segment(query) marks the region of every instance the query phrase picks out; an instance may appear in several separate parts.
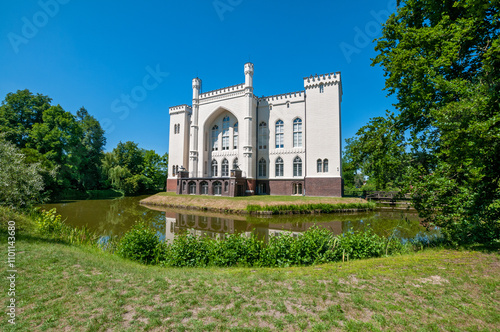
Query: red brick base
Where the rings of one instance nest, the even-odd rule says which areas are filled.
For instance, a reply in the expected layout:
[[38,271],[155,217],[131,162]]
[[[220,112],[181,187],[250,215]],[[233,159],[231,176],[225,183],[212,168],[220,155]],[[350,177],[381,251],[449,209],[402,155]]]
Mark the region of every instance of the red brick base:
[[167,179],[167,187],[166,191],[169,192],[176,192],[177,190],[177,179],[175,178],[173,179]]
[[343,180],[340,178],[305,178],[305,192],[306,196],[322,196],[343,197]]

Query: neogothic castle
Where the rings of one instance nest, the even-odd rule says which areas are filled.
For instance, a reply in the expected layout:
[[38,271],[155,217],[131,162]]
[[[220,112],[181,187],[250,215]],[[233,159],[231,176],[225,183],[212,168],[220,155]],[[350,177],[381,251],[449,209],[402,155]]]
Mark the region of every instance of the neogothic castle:
[[245,83],[207,92],[202,92],[202,81],[198,78],[192,79],[193,97],[192,106],[183,105],[170,108],[169,174],[166,191],[174,191],[180,194],[190,194],[235,196],[259,194],[325,196],[342,196],[341,159],[341,110],[342,86],[340,72],[303,78],[305,91],[259,98],[255,95],[253,86],[254,64],[248,63],[244,65]]

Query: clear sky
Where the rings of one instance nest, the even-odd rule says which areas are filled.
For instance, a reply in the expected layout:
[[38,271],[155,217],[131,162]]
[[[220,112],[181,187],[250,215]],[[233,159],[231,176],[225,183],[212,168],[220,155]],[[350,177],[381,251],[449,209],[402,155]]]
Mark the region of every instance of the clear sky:
[[168,152],[169,107],[181,104],[191,104],[192,93],[191,82],[195,76],[203,79],[203,92],[244,82],[244,62],[254,62],[254,91],[259,97],[303,90],[303,76],[341,71],[343,84],[342,121],[342,139],[349,138],[372,117],[384,115],[386,109],[393,110],[394,97],[386,97],[382,68],[369,66],[375,54],[373,39],[381,35],[381,24],[395,8],[395,0],[318,1],[226,0],[180,1],[159,0],[143,1],[49,0],[23,1],[1,1],[0,7],[0,101],[8,93],[23,89],[50,96],[54,103],[75,114],[82,105],[98,119],[106,130],[107,143],[106,150],[111,151],[119,141],[135,141],[141,148],[152,149],[161,154]]

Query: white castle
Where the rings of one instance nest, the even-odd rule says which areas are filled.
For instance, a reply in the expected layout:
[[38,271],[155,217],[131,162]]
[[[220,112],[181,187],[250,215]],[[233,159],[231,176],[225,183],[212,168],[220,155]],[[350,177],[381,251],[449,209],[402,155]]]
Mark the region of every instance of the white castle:
[[341,110],[342,86],[340,72],[304,78],[304,91],[260,98],[255,95],[253,86],[254,64],[248,63],[244,65],[245,83],[207,92],[202,92],[202,81],[198,77],[192,80],[193,95],[192,106],[183,105],[170,108],[169,174],[166,191],[174,191],[180,194],[190,194],[235,196],[259,194],[325,196],[342,196],[343,188],[341,162]]

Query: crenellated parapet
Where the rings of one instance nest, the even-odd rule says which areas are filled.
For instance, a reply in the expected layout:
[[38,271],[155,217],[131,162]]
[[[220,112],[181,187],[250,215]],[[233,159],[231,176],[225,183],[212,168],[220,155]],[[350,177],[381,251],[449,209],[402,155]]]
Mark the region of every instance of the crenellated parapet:
[[299,92],[295,92],[263,97],[259,98],[259,103],[262,105],[271,104],[276,105],[284,103],[303,102],[305,98],[305,91],[297,91]]
[[171,115],[175,114],[186,113],[190,114],[192,113],[192,109],[191,106],[187,105],[183,104],[185,105],[174,106],[169,108],[169,114]]
[[335,72],[337,73],[332,73],[320,75],[317,74],[313,76],[307,77],[304,78],[304,87],[307,89],[305,90],[310,89],[320,87],[318,86],[323,85],[327,86],[337,84],[341,84],[341,81],[340,72]]
[[200,97],[200,100],[213,97],[216,96],[220,96],[225,94],[232,93],[240,91],[244,91],[245,87],[245,84],[238,84],[231,86],[227,87],[216,90],[214,90],[200,94],[199,99]]

